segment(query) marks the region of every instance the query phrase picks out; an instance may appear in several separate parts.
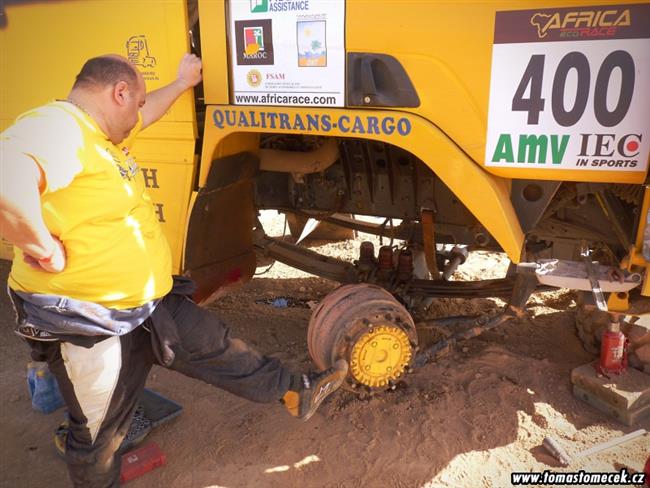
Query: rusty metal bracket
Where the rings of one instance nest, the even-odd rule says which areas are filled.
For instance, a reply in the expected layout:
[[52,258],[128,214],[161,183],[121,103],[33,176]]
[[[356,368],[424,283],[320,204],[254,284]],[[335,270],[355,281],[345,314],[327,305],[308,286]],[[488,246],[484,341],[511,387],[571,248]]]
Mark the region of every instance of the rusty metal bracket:
[[423,241],[424,250],[427,266],[432,277],[432,279],[437,280],[440,278],[440,273],[438,269],[436,257],[436,252],[435,235],[433,211],[428,209],[422,209],[420,218],[422,227]]
[[629,292],[618,292],[616,293],[611,293],[607,300],[607,307],[609,311],[616,312],[621,312],[623,313],[629,310],[630,307],[629,302]]
[[596,304],[598,309],[606,312],[608,311],[607,304],[604,297],[603,293],[598,280],[595,273],[591,259],[591,258],[587,253],[583,253],[582,255],[585,266],[587,273],[588,278],[592,289],[592,293]]
[[501,313],[491,318],[486,316],[472,317],[467,317],[466,323],[472,326],[466,330],[457,332],[419,352],[414,361],[414,367],[421,367],[430,362],[438,360],[450,353],[456,344],[478,336],[503,324],[513,319],[526,317],[525,306],[529,298],[537,287],[538,283],[533,266],[526,266],[519,268],[510,300]]
[[413,366],[417,368],[424,366],[430,362],[436,361],[448,355],[453,349],[456,344],[469,340],[497,327],[516,317],[506,312],[489,319],[484,316],[477,318],[472,318],[472,328],[455,333],[448,337],[435,343],[417,354],[414,360]]

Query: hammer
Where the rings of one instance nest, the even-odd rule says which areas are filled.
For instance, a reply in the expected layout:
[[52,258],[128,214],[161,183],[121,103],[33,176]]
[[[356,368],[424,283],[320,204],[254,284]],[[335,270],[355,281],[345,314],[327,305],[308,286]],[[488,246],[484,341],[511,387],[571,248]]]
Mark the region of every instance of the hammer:
[[545,437],[542,444],[545,449],[564,466],[568,466],[573,461],[610,448],[618,445],[645,434],[646,430],[644,429],[640,429],[627,434],[596,445],[588,449],[579,452],[572,456],[569,456],[556,439],[552,437]]

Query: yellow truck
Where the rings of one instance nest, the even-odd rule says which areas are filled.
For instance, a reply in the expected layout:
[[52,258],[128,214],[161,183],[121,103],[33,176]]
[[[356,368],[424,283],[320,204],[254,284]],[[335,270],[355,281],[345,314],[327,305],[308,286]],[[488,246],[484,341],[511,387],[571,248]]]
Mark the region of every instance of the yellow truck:
[[[161,121],[142,133],[133,150],[173,251],[175,271],[192,277],[198,284],[197,300],[207,303],[229,286],[251,279],[259,253],[345,284],[320,305],[313,317],[308,340],[313,359],[324,367],[336,356],[347,356],[352,365],[352,380],[369,388],[383,388],[396,380],[413,359],[418,337],[407,309],[431,297],[517,295],[526,303],[532,275],[536,284],[593,291],[600,309],[641,312],[650,290],[646,269],[650,254],[646,228],[650,195],[646,186],[650,147],[650,3],[631,1],[516,1],[218,0],[94,0],[28,1],[8,0],[0,4],[0,130],[6,128],[23,110],[66,95],[76,72],[87,58],[110,51],[127,57],[142,73],[150,91],[172,80],[180,55],[191,50],[203,58],[204,84],[181,98]],[[345,263],[266,235],[256,216],[261,209],[276,209],[299,219],[312,219],[404,241],[399,249],[362,244],[357,262]],[[473,249],[504,251],[513,263],[511,278],[459,283],[448,278]],[[580,326],[582,338],[593,348],[597,335],[591,319]],[[359,216],[381,217],[384,223],[370,223]],[[621,281],[606,278],[616,268]],[[12,251],[5,242],[2,253],[8,259]]]

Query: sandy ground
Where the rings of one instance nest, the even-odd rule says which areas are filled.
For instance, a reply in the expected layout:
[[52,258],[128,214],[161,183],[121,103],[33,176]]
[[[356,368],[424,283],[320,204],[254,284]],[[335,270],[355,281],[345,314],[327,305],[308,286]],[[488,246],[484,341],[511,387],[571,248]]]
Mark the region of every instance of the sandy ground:
[[[640,471],[650,452],[650,435],[576,462],[570,469],[563,468],[540,447],[544,436],[554,436],[572,453],[631,431],[571,396],[570,370],[593,359],[582,348],[574,332],[574,296],[567,291],[534,295],[529,304],[530,320],[515,321],[468,342],[443,360],[410,373],[398,389],[364,400],[347,391],[336,392],[306,424],[292,419],[281,406],[250,403],[202,383],[158,367],[152,371],[148,386],[185,406],[181,417],[153,432],[148,439],[157,442],[167,456],[167,465],[129,484],[134,487],[509,487],[511,471],[587,471],[612,472],[624,467]],[[13,317],[4,294],[0,300],[0,375],[2,394],[0,437],[0,487],[68,487],[65,467],[54,451],[51,434],[63,416],[60,411],[46,416],[31,410],[26,380],[27,347],[11,333]],[[311,309],[306,305],[280,309],[266,303],[278,297],[292,298],[300,304],[319,300],[337,285],[277,264],[238,291],[221,298],[212,308],[230,324],[235,335],[244,338],[262,351],[279,357],[295,368],[310,367],[305,338]],[[498,277],[504,273],[508,261],[499,254],[476,253],[457,273],[456,278]],[[489,300],[453,300],[436,300],[426,315],[418,319],[495,310],[499,303]],[[324,245],[312,244],[313,249],[332,255],[354,258],[359,240]],[[282,219],[270,215],[271,232],[282,233]],[[5,281],[9,264],[0,261],[0,281]],[[634,428],[650,429],[650,420]]]

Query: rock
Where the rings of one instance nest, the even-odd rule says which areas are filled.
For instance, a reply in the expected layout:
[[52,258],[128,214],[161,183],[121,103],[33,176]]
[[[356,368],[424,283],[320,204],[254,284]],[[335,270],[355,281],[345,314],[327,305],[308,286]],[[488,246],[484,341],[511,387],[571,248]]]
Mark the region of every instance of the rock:
[[645,342],[646,338],[650,342],[650,325],[633,324],[627,329],[626,334],[629,340],[633,344],[639,342],[643,339]]
[[628,357],[628,364],[629,366],[643,371],[644,367],[644,365],[634,354],[630,354]]
[[636,349],[634,353],[637,358],[643,363],[646,364],[650,364],[650,344],[646,344]]

